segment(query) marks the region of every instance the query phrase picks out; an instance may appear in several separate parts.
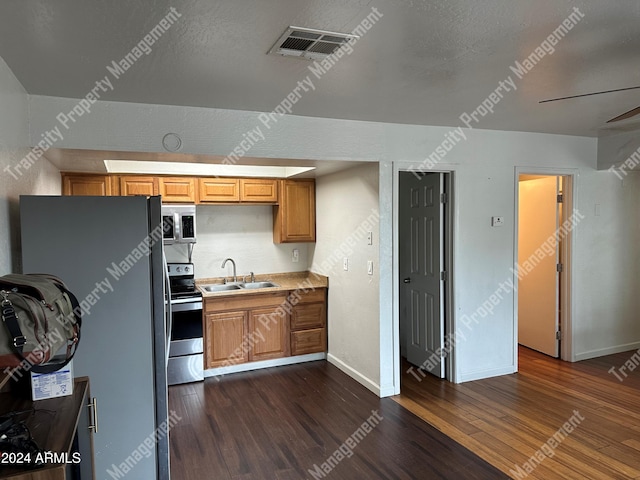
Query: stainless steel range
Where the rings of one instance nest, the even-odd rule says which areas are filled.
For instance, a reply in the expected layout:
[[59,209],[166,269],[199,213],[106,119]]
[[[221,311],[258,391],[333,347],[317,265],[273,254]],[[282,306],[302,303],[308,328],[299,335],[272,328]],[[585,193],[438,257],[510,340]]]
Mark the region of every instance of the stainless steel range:
[[168,263],[167,267],[171,290],[171,335],[168,365],[168,384],[173,385],[204,380],[203,369],[203,330],[202,307],[202,295],[195,285],[194,267],[192,263]]

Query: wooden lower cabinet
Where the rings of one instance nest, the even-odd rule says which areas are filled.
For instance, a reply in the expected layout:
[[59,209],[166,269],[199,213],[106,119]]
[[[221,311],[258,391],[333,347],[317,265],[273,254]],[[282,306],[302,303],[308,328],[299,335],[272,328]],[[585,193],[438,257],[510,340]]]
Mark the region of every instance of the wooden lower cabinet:
[[204,316],[205,368],[209,369],[234,365],[249,362],[260,361],[327,351],[326,318],[326,288],[321,288],[302,294],[295,292],[277,291],[272,293],[236,295],[204,298]]
[[[326,325],[326,290],[322,289],[312,293],[307,298],[303,297],[301,303],[294,306],[292,310],[291,319],[291,354],[294,355],[323,352],[327,350]],[[322,301],[312,301],[318,299],[322,295]],[[305,303],[305,301],[310,301],[313,303]]]
[[206,354],[206,368],[212,368],[243,363],[248,361],[248,349],[244,346],[247,330],[247,311],[233,311],[223,313],[207,314],[205,318]]
[[249,311],[249,336],[251,345],[251,349],[249,355],[249,361],[255,361],[264,360],[289,356],[289,319],[286,313],[282,314],[283,310],[278,307],[272,307],[268,308]]

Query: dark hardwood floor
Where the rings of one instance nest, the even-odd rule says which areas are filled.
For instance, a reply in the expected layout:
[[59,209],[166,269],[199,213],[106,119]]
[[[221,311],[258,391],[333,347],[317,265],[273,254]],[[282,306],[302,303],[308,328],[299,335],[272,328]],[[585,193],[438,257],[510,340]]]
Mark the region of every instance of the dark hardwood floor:
[[[183,418],[170,432],[172,480],[235,479],[306,479],[323,478],[346,479],[499,479],[507,476],[423,421],[391,399],[380,399],[336,368],[324,361],[229,375],[219,381],[208,379],[201,383],[169,387],[169,407]],[[327,474],[323,468],[335,467]],[[369,420],[367,428],[360,427]],[[335,453],[342,446],[341,453]]]
[[[519,373],[457,385],[428,376],[419,382],[410,374],[405,373],[410,364],[403,362],[401,395],[392,398],[441,431],[514,478],[559,479],[640,479],[640,354],[632,351],[575,363],[563,362],[522,347],[519,356]],[[538,452],[572,415],[577,410],[584,419],[558,446],[529,465],[536,467],[524,477],[513,474]]]

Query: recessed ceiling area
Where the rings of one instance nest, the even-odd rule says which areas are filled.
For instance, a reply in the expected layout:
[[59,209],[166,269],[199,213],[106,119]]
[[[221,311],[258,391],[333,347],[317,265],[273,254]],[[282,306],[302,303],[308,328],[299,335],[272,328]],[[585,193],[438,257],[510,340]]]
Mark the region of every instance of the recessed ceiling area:
[[171,153],[134,152],[51,148],[45,154],[46,158],[62,172],[111,173],[133,173],[210,176],[276,177],[285,178],[316,178],[360,165],[362,161],[340,161],[243,157],[236,165],[228,165],[224,156]]
[[[113,89],[99,92],[103,100],[270,112],[307,76],[314,84],[293,107],[293,115],[424,125],[465,126],[460,117],[476,114],[477,120],[467,126],[474,128],[598,136],[609,120],[640,105],[640,89],[540,104],[540,100],[640,85],[636,56],[640,48],[640,3],[636,0],[601,1],[514,0],[448,1],[412,0],[176,0],[170,3],[147,0],[116,2],[109,0],[11,0],[0,3],[0,54],[29,94],[82,98],[108,73],[107,66],[125,57],[173,7],[180,16],[129,69],[113,82]],[[353,46],[353,50],[318,79],[308,70],[311,62],[266,54],[290,25],[351,33],[375,9],[382,15]],[[541,45],[578,9],[581,17],[553,44]],[[533,67],[517,75],[512,68],[537,53]],[[610,128],[638,128],[637,116]]]

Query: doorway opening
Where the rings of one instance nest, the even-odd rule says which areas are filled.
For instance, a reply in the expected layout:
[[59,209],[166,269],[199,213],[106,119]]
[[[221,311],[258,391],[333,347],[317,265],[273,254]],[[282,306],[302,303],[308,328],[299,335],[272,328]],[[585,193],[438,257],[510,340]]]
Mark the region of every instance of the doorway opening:
[[516,304],[517,344],[533,349],[554,358],[568,359],[570,346],[565,344],[570,332],[570,281],[571,233],[576,219],[572,215],[572,177],[568,175],[522,174],[518,174],[516,255],[517,295]]
[[452,347],[446,340],[451,329],[452,295],[450,276],[452,261],[452,224],[453,172],[410,172],[400,171],[399,175],[398,206],[398,233],[399,323],[400,361],[401,369],[419,378],[430,375],[451,380],[453,370]]

